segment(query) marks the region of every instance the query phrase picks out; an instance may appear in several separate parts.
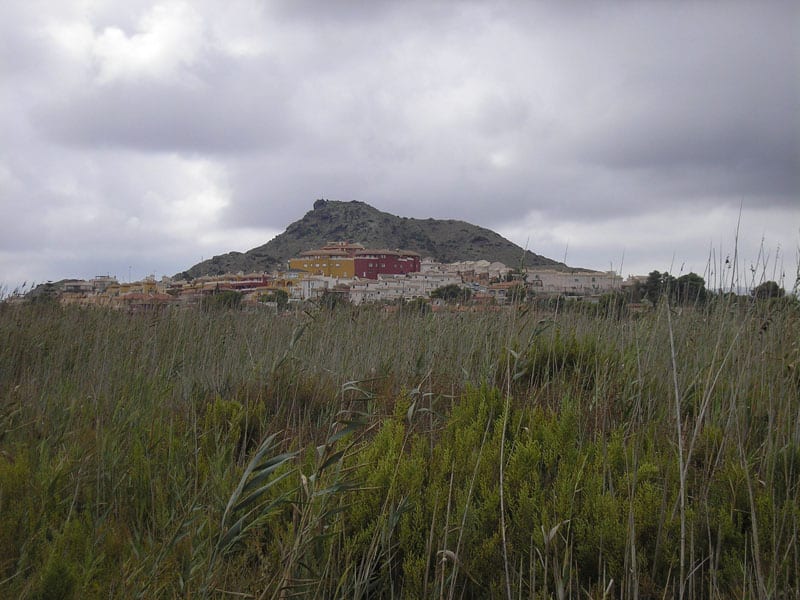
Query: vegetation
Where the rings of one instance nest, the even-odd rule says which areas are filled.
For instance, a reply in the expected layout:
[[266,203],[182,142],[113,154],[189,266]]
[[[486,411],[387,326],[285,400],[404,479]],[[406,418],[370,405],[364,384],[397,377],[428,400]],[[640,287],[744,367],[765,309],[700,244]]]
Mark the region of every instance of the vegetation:
[[515,304],[519,304],[525,301],[525,300],[528,295],[528,289],[523,282],[518,283],[507,291],[507,298],[508,302]]
[[0,304],[0,596],[12,598],[206,597],[499,598],[648,598],[797,597],[800,593],[800,312],[796,302],[722,297],[678,310],[664,302],[634,318],[619,310],[619,297],[610,295],[594,313],[534,306],[481,313],[399,310],[391,314],[368,306],[278,314],[255,311],[169,310],[152,316],[63,306],[54,303]]
[[403,299],[398,300],[396,304],[400,310],[421,314],[426,314],[432,311],[430,302],[426,299],[421,297],[417,297],[407,301]]
[[351,306],[351,304],[348,296],[344,290],[339,290],[335,289],[325,289],[319,297],[318,302],[319,307],[329,310],[333,310]]
[[752,296],[755,298],[760,300],[774,298],[781,298],[785,295],[785,291],[779,284],[774,281],[765,281],[756,286],[752,291]]
[[431,298],[444,300],[445,302],[452,303],[465,303],[469,301],[472,295],[472,290],[457,284],[449,284],[433,290],[430,294]]
[[289,305],[289,293],[282,289],[276,289],[275,291],[261,296],[260,302],[269,303],[275,303],[278,310],[283,310]]
[[204,297],[202,303],[202,307],[206,310],[215,310],[238,309],[241,305],[242,297],[242,293],[232,290],[219,290]]
[[704,304],[708,296],[704,279],[695,273],[689,273],[676,278],[667,272],[661,273],[657,270],[650,273],[644,287],[644,295],[653,305],[657,304],[662,297],[667,297],[671,302],[684,305]]

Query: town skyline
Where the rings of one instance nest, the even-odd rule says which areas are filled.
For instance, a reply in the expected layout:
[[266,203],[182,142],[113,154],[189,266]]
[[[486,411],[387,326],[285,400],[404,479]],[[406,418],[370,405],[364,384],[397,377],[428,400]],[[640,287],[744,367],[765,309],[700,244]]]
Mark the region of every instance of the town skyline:
[[[608,268],[588,268],[577,265],[568,265],[564,272],[588,271],[600,274],[611,273],[621,281],[627,277],[629,281],[637,278],[641,279],[653,271],[661,271],[678,275],[697,274],[702,275],[709,289],[719,291],[732,290],[744,295],[764,281],[775,281],[788,292],[796,291],[800,277],[800,270],[794,265],[795,273],[787,272],[780,255],[777,260],[769,254],[770,250],[763,245],[755,262],[750,261],[749,273],[747,267],[748,259],[737,255],[736,249],[724,255],[711,248],[705,269],[699,272],[688,268],[684,262],[678,268],[674,263],[660,268],[648,268],[639,272],[622,271],[619,264],[609,263]],[[140,286],[145,293],[156,293],[155,285],[150,289],[146,282],[182,280],[181,274],[174,276],[164,273],[136,271],[136,278],[130,265],[123,275],[109,271],[89,275],[61,276],[43,281],[26,281],[12,288],[6,283],[2,290],[4,296],[31,292],[35,286],[57,282],[84,282],[112,280],[123,285],[127,283]],[[278,268],[266,270],[252,269],[246,271],[226,271],[225,276],[235,276],[270,275],[275,277],[287,270],[305,270],[301,264],[305,255],[315,255],[320,251],[310,247],[285,261]],[[349,253],[351,262],[356,250],[362,250],[361,254],[368,254],[376,249],[366,248],[357,241],[348,239],[333,241],[321,247],[330,251],[336,247],[353,247]],[[375,278],[376,271],[371,270],[371,274],[363,273],[360,278],[351,263],[350,273],[342,272],[329,273],[327,269],[311,274],[340,279]],[[434,258],[405,249],[392,247],[389,251],[396,250],[398,254],[416,255],[414,267],[386,273],[395,274],[418,272],[420,258],[439,264]],[[453,263],[443,262],[457,270],[459,264],[490,263],[500,265],[508,271],[515,266],[494,262],[485,258],[469,259],[462,257]],[[196,279],[220,280],[219,276],[206,273]],[[529,269],[533,271],[549,271],[553,267],[542,266]],[[314,209],[320,204],[329,202],[321,199],[315,202]],[[193,269],[203,264],[202,259]],[[340,248],[332,254],[341,254]],[[612,287],[605,288],[601,291],[610,291]],[[159,293],[165,293],[164,289],[158,289]],[[288,234],[289,227],[282,235]],[[362,261],[365,268],[367,263]]]
[[[453,304],[470,310],[493,309],[503,305],[515,305],[527,301],[539,303],[562,299],[606,306],[617,303],[635,310],[656,307],[662,294],[667,292],[675,303],[702,306],[711,298],[729,298],[729,293],[758,299],[784,296],[787,290],[773,280],[751,280],[749,285],[739,285],[732,271],[730,281],[709,281],[694,272],[674,274],[655,270],[645,275],[630,275],[624,279],[617,272],[564,268],[563,263],[509,266],[497,260],[476,259],[442,262],[410,250],[366,247],[362,244],[339,240],[299,251],[269,271],[197,273],[182,272],[172,277],[150,275],[139,281],[119,281],[115,276],[101,275],[88,279],[68,279],[40,284],[31,290],[16,292],[7,298],[11,303],[52,300],[65,304],[123,309],[133,313],[159,311],[169,306],[215,308],[275,308],[280,312],[290,304],[311,302],[323,306],[344,301],[353,305],[376,304],[395,309],[410,301],[414,307]],[[797,294],[797,285],[788,294]]]

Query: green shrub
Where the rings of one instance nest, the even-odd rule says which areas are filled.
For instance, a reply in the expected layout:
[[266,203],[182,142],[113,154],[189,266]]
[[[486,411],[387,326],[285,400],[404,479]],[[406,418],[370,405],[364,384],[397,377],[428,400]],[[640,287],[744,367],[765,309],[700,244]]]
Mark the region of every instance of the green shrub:
[[[538,311],[536,304],[504,312],[455,314],[309,308],[307,313],[178,310],[147,316],[51,305],[5,306],[0,313],[0,593],[9,597],[213,597],[218,589],[252,596],[290,594],[325,597],[500,597],[577,595],[655,598],[678,596],[682,571],[687,595],[702,597],[797,595],[796,539],[800,513],[800,454],[797,443],[800,318],[791,306],[715,298],[705,308],[660,306],[636,319],[597,310],[587,302]],[[261,483],[286,474],[250,505],[225,511],[262,440],[274,433],[275,453],[292,455]],[[231,531],[231,543],[215,554],[221,538]]]

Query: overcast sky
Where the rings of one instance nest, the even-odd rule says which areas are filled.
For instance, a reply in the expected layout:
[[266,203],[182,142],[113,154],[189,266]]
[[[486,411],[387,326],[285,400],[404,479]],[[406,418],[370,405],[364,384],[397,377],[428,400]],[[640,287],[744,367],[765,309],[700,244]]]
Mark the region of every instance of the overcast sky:
[[176,273],[209,256],[263,244],[311,209],[314,199],[360,200],[399,216],[461,219],[490,228],[537,253],[583,267],[643,274],[653,269],[702,273],[734,253],[737,230],[742,269],[755,268],[772,280],[785,272],[787,288],[794,283],[800,239],[800,4],[796,2],[473,2],[287,1],[6,0],[0,4],[0,286],[112,273],[123,279]]

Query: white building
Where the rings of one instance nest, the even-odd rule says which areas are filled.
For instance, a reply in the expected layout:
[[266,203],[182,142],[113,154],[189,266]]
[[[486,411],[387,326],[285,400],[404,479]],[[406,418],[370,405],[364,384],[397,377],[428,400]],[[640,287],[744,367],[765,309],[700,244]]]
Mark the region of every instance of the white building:
[[350,290],[350,300],[355,304],[378,301],[395,301],[400,299],[411,300],[415,298],[427,298],[434,289],[452,284],[461,285],[462,281],[460,277],[444,273],[428,272],[424,273],[414,273],[403,275],[379,275],[377,280],[357,280],[352,283]]
[[597,295],[621,289],[622,278],[613,271],[604,272],[594,271],[581,271],[565,272],[552,270],[532,269],[527,269],[527,284],[534,293],[551,294],[582,295]]
[[303,278],[296,282],[291,289],[291,298],[295,299],[304,300],[312,299],[320,297],[326,290],[331,289],[338,285],[344,284],[348,284],[352,281],[332,277],[317,275]]
[[118,284],[117,278],[109,275],[96,275],[93,279],[89,280],[93,291],[97,293],[104,293],[109,286],[113,285]]
[[468,261],[461,261],[450,263],[440,263],[430,258],[425,258],[421,263],[421,273],[442,273],[460,277],[464,281],[489,281],[495,279],[502,279],[510,270],[506,265],[500,262],[490,262],[486,260]]

